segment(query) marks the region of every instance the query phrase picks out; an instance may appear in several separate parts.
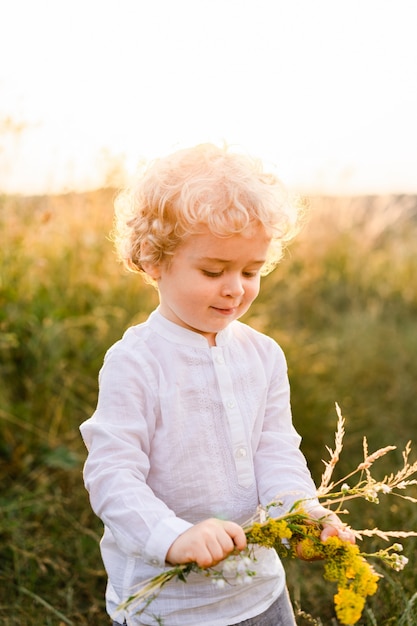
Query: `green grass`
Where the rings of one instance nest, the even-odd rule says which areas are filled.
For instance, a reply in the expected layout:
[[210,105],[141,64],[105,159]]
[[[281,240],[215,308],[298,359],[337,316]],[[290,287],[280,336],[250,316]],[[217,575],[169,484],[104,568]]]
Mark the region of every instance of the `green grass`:
[[[81,475],[85,452],[77,427],[94,411],[97,392],[97,376],[105,351],[130,324],[144,319],[157,302],[156,292],[135,276],[126,274],[116,263],[108,237],[112,219],[112,191],[104,190],[88,194],[30,198],[0,197],[0,559],[0,623],[9,626],[65,625],[96,626],[107,624],[103,598],[106,580],[98,549],[102,525],[91,512]],[[246,320],[275,337],[286,351],[291,382],[294,423],[303,436],[303,448],[316,481],[320,481],[326,444],[332,446],[336,419],[334,405],[337,400],[347,420],[345,447],[338,470],[342,475],[360,461],[363,435],[367,436],[371,450],[390,444],[399,448],[380,464],[383,474],[402,466],[401,451],[417,430],[417,327],[417,198],[406,196],[387,198],[312,198],[309,222],[274,273],[264,279],[262,291]],[[417,600],[415,590],[416,540],[403,542],[410,563],[401,574],[385,570],[378,594],[369,600],[361,622],[364,626],[417,625]],[[322,580],[320,563],[285,562],[292,599],[324,626],[337,624],[332,607],[332,585]],[[379,505],[354,505],[348,522],[357,527],[417,529],[417,506],[387,499]],[[312,623],[300,616],[299,625]]]

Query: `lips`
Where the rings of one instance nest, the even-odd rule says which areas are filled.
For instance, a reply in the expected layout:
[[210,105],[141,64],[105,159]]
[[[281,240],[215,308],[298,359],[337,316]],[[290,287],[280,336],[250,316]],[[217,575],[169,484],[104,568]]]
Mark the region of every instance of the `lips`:
[[228,308],[212,307],[214,310],[224,315],[232,315],[236,312],[237,308],[237,307]]

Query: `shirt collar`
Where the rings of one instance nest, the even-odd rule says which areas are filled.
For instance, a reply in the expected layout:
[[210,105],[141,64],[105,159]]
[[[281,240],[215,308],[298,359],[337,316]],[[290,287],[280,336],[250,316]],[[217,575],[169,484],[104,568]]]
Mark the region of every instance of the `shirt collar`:
[[[158,307],[148,318],[148,322],[151,328],[158,334],[171,342],[192,347],[208,348],[210,347],[205,337],[199,333],[183,327],[169,320],[162,315]],[[229,326],[217,333],[216,338],[216,346],[222,346],[229,342],[232,335],[231,326],[236,322],[232,322]]]

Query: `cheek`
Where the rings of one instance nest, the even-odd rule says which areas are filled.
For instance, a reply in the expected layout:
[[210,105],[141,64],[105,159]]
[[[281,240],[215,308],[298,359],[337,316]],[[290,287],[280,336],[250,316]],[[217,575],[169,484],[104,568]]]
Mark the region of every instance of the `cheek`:
[[210,285],[200,283],[196,281],[185,282],[181,289],[181,297],[189,302],[193,302],[194,305],[203,304],[205,301],[213,299],[213,291]]
[[260,281],[256,281],[258,282],[252,282],[247,286],[246,291],[247,298],[253,300],[258,296],[260,289]]

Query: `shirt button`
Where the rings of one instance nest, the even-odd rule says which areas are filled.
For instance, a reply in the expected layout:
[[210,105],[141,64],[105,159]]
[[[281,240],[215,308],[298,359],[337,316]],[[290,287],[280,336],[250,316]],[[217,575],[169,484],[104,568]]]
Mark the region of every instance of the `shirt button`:
[[243,447],[236,449],[236,451],[235,456],[238,458],[242,458],[247,456],[247,449]]
[[234,401],[230,400],[227,402],[227,406],[230,408],[234,408],[235,404]]
[[159,563],[160,562],[156,559],[153,559],[150,561],[152,565],[157,566]]
[[219,364],[224,364],[224,360],[222,356],[218,355],[216,358],[216,362]]

